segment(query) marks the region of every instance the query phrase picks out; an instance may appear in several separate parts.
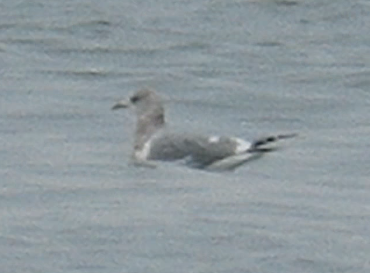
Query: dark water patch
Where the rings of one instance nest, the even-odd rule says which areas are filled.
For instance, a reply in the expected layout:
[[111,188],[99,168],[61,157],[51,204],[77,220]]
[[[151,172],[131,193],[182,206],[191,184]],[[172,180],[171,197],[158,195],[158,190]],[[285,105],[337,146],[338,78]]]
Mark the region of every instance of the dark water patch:
[[194,34],[190,31],[185,29],[186,28],[181,28],[174,25],[175,26],[167,27],[163,27],[159,26],[155,27],[151,26],[141,26],[139,29],[138,27],[134,28],[134,30],[148,32],[146,33],[156,34],[169,35],[174,36],[174,35],[179,37],[180,38],[187,38],[192,39],[194,38]]
[[11,29],[20,27],[19,26],[19,25],[15,23],[0,23],[0,30],[1,30],[5,31]]
[[163,48],[147,48],[137,47],[135,48],[126,48],[122,50],[123,53],[129,55],[133,55],[141,57],[149,57],[157,55],[159,53],[165,53],[167,49]]
[[48,51],[49,54],[53,53],[56,54],[64,54],[68,55],[77,54],[75,55],[86,54],[88,55],[93,54],[117,54],[122,53],[122,50],[118,48],[115,48],[102,45],[78,45],[74,46],[70,45],[60,45],[53,48],[49,48]]
[[111,26],[112,24],[113,23],[107,20],[99,19],[94,19],[96,20],[83,21],[76,23],[73,24],[69,27],[72,28],[73,28],[77,26],[84,26],[82,27],[89,26]]
[[327,261],[324,257],[311,258],[299,257],[292,261],[291,266],[295,268],[301,272],[356,272],[362,272],[360,271],[356,271],[354,267],[352,266],[348,266],[345,262],[341,262],[339,259],[335,262],[331,261]]
[[72,47],[68,45],[63,45],[62,47],[58,46],[48,49],[48,53],[51,54],[79,55],[80,59],[84,55],[91,58],[91,55],[95,54],[111,56],[117,58],[117,54],[128,55],[134,57],[138,57],[142,58],[153,57],[159,54],[165,54],[167,51],[167,49],[162,47],[161,48],[149,47],[139,47],[141,46],[129,48],[125,47],[121,48],[115,47],[109,47],[98,45],[100,46],[80,46]]
[[191,52],[199,50],[206,50],[210,48],[212,46],[208,44],[208,43],[196,41],[192,42],[186,43],[172,45],[168,47],[169,50],[178,51],[189,51]]
[[115,73],[113,73],[108,71],[97,69],[91,69],[89,70],[62,70],[58,71],[58,70],[49,71],[45,71],[41,72],[41,73],[54,75],[66,77],[75,77],[87,79],[95,79],[99,80],[102,78],[114,76],[119,76]]
[[66,27],[60,28],[56,30],[60,31],[65,32],[74,36],[78,36],[80,38],[82,37],[96,40],[97,39],[108,38],[113,34],[113,30],[114,26],[113,23],[107,20],[101,19],[97,19],[93,20],[83,21],[75,23],[74,23]]
[[366,71],[360,71],[352,73],[348,73],[344,78],[345,83],[347,87],[349,87],[363,90],[367,90],[370,95],[369,86],[370,88],[370,71],[367,71],[367,68]]
[[90,68],[92,69],[83,69],[75,70],[77,69],[63,70],[55,70],[57,69],[49,70],[41,70],[34,72],[46,76],[55,77],[66,78],[70,80],[80,80],[84,81],[89,80],[89,81],[94,80],[94,82],[99,82],[106,79],[119,79],[123,81],[118,84],[121,86],[124,79],[135,78],[149,78],[156,74],[152,70],[136,69],[135,68],[129,69],[118,70],[102,69],[96,68],[98,69]]
[[60,46],[61,42],[62,41],[58,38],[54,38],[34,37],[25,38],[27,37],[21,37],[17,38],[9,38],[2,41],[11,44],[27,45],[38,46],[47,47],[51,47]]
[[255,43],[255,45],[263,47],[279,47],[284,46],[284,43],[283,43],[279,41],[263,41]]
[[289,7],[296,6],[300,4],[299,1],[289,0],[275,0],[274,3],[279,6]]

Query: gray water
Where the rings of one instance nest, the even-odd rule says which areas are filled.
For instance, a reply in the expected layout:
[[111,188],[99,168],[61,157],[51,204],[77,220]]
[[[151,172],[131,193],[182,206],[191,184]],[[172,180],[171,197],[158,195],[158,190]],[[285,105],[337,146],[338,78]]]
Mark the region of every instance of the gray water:
[[[106,1],[4,0],[0,2],[0,187],[0,272],[148,272],[152,273],[279,272],[370,272],[370,189],[369,150],[370,117],[369,113],[370,67],[370,2],[366,0],[349,1],[303,0],[280,1],[274,0]],[[164,164],[155,169],[136,168],[127,164],[132,142],[133,117],[127,112],[111,112],[110,108],[116,100],[126,97],[137,89],[146,86],[157,90],[167,99],[168,119],[174,126],[211,134],[234,135],[248,139],[269,133],[299,132],[299,138],[282,143],[282,149],[229,173],[212,173],[190,169],[180,165]]]

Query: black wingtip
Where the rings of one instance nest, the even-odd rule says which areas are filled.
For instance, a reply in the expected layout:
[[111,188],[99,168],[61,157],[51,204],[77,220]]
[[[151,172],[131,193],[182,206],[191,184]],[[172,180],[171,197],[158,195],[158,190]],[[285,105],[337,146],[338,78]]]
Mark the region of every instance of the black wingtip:
[[298,134],[296,133],[291,133],[289,134],[283,134],[272,136],[264,137],[257,139],[253,142],[250,150],[252,151],[254,150],[262,151],[264,150],[269,151],[272,149],[264,147],[263,146],[268,144],[269,143],[275,142],[279,140],[291,138],[298,136]]

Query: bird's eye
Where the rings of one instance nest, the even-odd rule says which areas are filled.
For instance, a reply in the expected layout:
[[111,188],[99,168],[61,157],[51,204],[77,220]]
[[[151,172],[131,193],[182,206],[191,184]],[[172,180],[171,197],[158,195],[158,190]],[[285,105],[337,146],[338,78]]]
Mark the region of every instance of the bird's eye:
[[132,103],[136,103],[139,99],[139,97],[137,96],[132,96],[134,97],[130,97],[132,98],[130,99]]

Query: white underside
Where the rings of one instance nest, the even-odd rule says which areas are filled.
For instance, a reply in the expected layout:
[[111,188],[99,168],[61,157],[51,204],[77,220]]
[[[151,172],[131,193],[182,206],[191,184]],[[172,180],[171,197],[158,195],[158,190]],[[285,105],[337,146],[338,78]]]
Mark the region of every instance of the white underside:
[[233,170],[241,165],[245,164],[247,162],[258,159],[259,158],[264,154],[260,153],[241,153],[243,154],[238,154],[231,156],[225,158],[215,162],[205,168],[206,170],[211,171],[218,171],[216,172],[228,171]]
[[249,142],[239,138],[233,138],[233,140],[235,140],[237,144],[236,148],[235,149],[235,154],[239,154],[247,152],[250,148],[252,144]]
[[147,160],[149,156],[152,141],[150,140],[149,140],[143,145],[142,149],[134,151],[134,155],[135,159],[142,161]]

